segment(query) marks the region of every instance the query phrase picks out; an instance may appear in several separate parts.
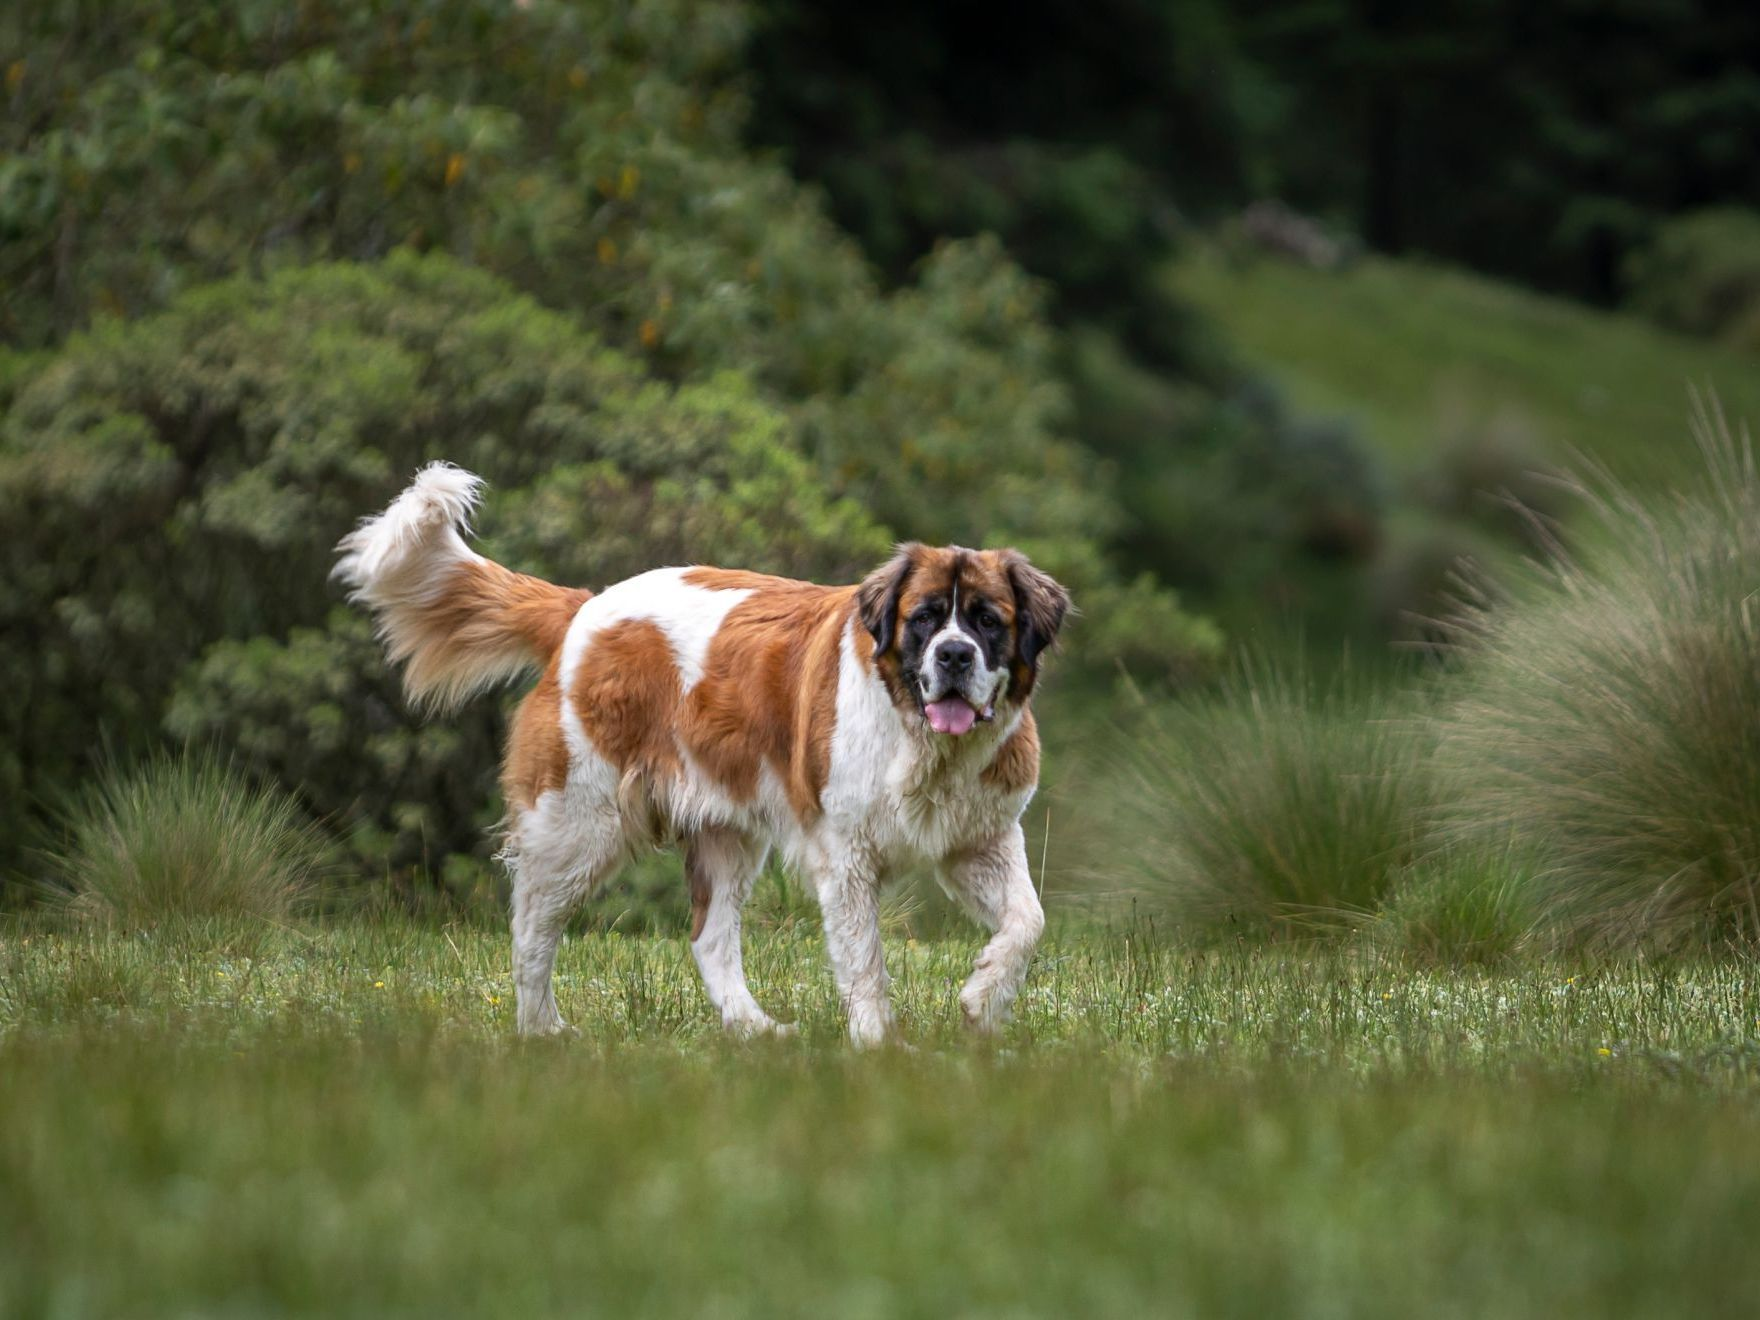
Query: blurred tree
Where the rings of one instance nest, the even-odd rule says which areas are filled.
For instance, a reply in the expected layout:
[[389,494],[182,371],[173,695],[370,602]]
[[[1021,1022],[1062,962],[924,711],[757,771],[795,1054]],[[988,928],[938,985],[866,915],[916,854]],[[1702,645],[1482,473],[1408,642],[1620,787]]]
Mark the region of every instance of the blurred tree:
[[1605,302],[1618,296],[1621,260],[1669,215],[1716,200],[1760,201],[1760,53],[1760,9],[1741,0],[1449,0],[1427,5],[1405,0],[1244,0],[1236,9],[1240,44],[1287,89],[1275,185],[1290,201],[1355,222],[1377,248],[1427,252],[1538,285]]
[[1241,53],[1227,6],[1212,0],[1167,4],[1109,0],[1078,8],[1037,0],[1011,7],[1006,23],[984,5],[905,3],[864,14],[792,0],[768,0],[752,43],[755,139],[781,148],[797,171],[826,185],[836,215],[892,277],[901,277],[939,235],[996,232],[1016,257],[1055,287],[1059,313],[1100,321],[1154,361],[1182,365],[1181,345],[1164,337],[1183,320],[1147,277],[1170,250],[1176,226],[1173,200],[1223,206],[1253,191],[1268,162],[1258,153],[1281,96]]
[[1713,208],[1688,213],[1661,226],[1650,244],[1628,260],[1629,305],[1661,323],[1684,333],[1718,337],[1751,349],[1760,348],[1760,212],[1734,208]]
[[[1718,201],[1760,203],[1760,8],[1741,0],[1301,0],[1104,0],[1078,8],[1030,0],[1001,23],[987,6],[906,1],[873,14],[786,0],[769,0],[756,38],[757,132],[829,189],[838,215],[891,270],[903,270],[929,236],[976,222],[996,229],[1030,268],[1058,282],[1079,306],[1096,247],[1117,239],[1119,217],[1164,214],[1171,199],[1201,218],[1271,194],[1345,223],[1383,251],[1419,250],[1604,302],[1618,294],[1620,259],[1667,215]],[[1055,175],[1094,155],[1130,186],[1107,189],[1115,208],[1111,233],[1041,202]],[[1045,161],[998,189],[996,157]]]

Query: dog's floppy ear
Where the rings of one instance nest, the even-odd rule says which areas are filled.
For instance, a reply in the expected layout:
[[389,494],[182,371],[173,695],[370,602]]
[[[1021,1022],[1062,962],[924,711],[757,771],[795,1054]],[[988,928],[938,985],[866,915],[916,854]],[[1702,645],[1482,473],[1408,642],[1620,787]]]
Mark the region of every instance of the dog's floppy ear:
[[1054,642],[1071,602],[1068,592],[1050,576],[1032,565],[1025,555],[1013,549],[1002,552],[1002,561],[1013,591],[1016,614],[1017,653],[1022,664],[1033,667],[1041,653]]
[[874,639],[876,657],[884,654],[890,647],[893,637],[899,600],[922,546],[915,542],[898,544],[893,557],[874,571],[860,584],[857,594],[857,608],[862,622]]

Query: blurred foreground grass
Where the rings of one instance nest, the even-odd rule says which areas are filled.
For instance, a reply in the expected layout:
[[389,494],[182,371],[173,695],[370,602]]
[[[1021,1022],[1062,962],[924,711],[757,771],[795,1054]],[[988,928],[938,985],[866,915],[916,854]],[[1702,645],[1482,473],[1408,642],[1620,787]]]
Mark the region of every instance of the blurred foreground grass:
[[733,1044],[714,1028],[683,941],[596,934],[565,946],[558,994],[581,1039],[525,1045],[515,1040],[501,935],[353,920],[307,931],[222,926],[135,936],[16,927],[0,939],[0,1306],[6,1314],[457,1314],[828,1315],[1745,1314],[1760,1278],[1749,1244],[1760,1225],[1760,996],[1748,963],[1592,966],[1530,965],[1509,973],[1415,974],[1358,947],[1181,953],[1141,931],[1054,930],[1014,1025],[996,1048],[962,1038],[953,1001],[974,942],[890,942],[909,1053],[849,1054],[815,931],[792,921],[749,935],[749,965],[761,1001],[802,1026],[800,1040]]

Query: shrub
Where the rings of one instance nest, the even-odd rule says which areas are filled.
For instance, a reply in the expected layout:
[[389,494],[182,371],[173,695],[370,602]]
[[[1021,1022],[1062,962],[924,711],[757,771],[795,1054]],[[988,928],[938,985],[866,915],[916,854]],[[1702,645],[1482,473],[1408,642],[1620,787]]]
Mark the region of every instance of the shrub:
[[1528,592],[1511,604],[1467,614],[1462,628],[1473,649],[1458,697],[1444,719],[1442,747],[1446,765],[1464,787],[1450,830],[1459,839],[1519,837],[1547,852],[1539,896],[1572,940],[1661,949],[1760,940],[1760,623],[1753,594],[1760,579],[1760,483],[1747,442],[1734,442],[1721,423],[1701,418],[1697,430],[1709,464],[1701,489],[1659,505],[1606,481],[1593,503],[1602,524],[1578,559],[1537,568]]
[[1355,633],[1364,571],[1374,560],[1386,534],[1392,482],[1374,455],[1344,422],[1305,420],[1291,413],[1275,391],[1248,381],[1220,396],[1140,369],[1103,333],[1087,329],[1067,335],[1067,363],[1082,429],[1119,467],[1123,529],[1118,539],[1136,562],[1154,564],[1170,578],[1188,586],[1225,619],[1257,624],[1269,613],[1347,635]]
[[1760,213],[1733,207],[1698,210],[1662,223],[1648,247],[1628,262],[1629,305],[1672,329],[1698,335],[1722,336],[1738,330],[1760,311]]
[[828,497],[795,447],[788,421],[731,375],[672,390],[562,316],[447,258],[401,253],[376,266],[323,265],[196,290],[162,315],[81,335],[24,381],[0,425],[0,627],[33,640],[0,653],[0,676],[18,697],[0,715],[0,836],[15,838],[28,793],[82,774],[101,733],[122,748],[147,746],[164,732],[222,746],[249,772],[296,790],[314,813],[330,819],[372,869],[439,868],[450,852],[486,852],[498,747],[497,711],[483,703],[457,719],[426,726],[407,711],[366,624],[327,580],[334,542],[362,514],[383,506],[423,460],[446,456],[485,474],[495,487],[484,525],[501,534],[490,549],[508,562],[562,579],[600,585],[661,561],[722,560],[785,573],[851,580],[884,554],[890,537],[850,502]]
[[1461,521],[1406,517],[1393,521],[1385,544],[1368,579],[1366,596],[1377,629],[1405,650],[1438,657],[1447,655],[1453,634],[1446,617],[1467,582],[1488,588],[1498,567],[1519,559],[1519,552],[1482,529]]
[[255,787],[235,767],[197,754],[157,755],[130,772],[112,765],[64,808],[59,823],[64,842],[51,854],[51,876],[60,899],[78,916],[135,928],[217,919],[283,920],[315,895],[324,864],[324,842],[296,801],[280,791]]
[[1431,456],[1416,477],[1414,494],[1429,511],[1441,519],[1475,524],[1533,552],[1547,550],[1568,502],[1565,478],[1547,455],[1538,430],[1521,409],[1505,405],[1490,412],[1452,391],[1440,402],[1436,436]]
[[1429,739],[1411,700],[1345,674],[1327,682],[1261,667],[1236,679],[1212,700],[1152,717],[1130,772],[1119,786],[1117,812],[1105,825],[1112,842],[1108,870],[1123,872],[1149,906],[1166,910],[1191,933],[1299,934],[1352,925],[1377,907],[1415,855],[1433,794]]

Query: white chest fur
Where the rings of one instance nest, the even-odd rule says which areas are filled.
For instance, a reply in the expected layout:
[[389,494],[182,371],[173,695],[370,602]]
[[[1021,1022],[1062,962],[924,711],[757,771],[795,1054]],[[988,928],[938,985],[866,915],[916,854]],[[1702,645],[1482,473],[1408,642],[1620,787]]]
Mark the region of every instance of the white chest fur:
[[1031,790],[1005,791],[983,782],[982,772],[1023,718],[1018,709],[957,739],[931,732],[925,723],[896,708],[882,680],[855,655],[853,623],[843,638],[836,717],[820,832],[828,844],[836,840],[863,847],[883,863],[896,864],[938,859],[993,837],[1017,819],[1031,798]]

